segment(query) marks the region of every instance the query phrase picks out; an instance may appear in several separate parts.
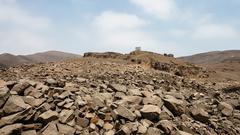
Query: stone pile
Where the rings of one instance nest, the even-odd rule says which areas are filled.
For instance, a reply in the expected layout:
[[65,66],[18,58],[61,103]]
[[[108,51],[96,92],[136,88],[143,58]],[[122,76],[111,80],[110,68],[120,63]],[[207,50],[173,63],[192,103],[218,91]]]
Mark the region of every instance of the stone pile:
[[[60,82],[52,78],[48,78],[42,83],[24,79],[17,81],[0,82],[0,135],[70,135],[129,135],[134,134],[157,135],[161,134],[172,135],[193,135],[197,134],[204,135],[215,135],[222,134],[235,135],[240,134],[240,102],[239,93],[235,92],[227,93],[220,91],[215,91],[210,94],[194,90],[184,90],[182,85],[181,90],[174,90],[173,83],[180,82],[179,80],[168,84],[171,90],[161,87],[165,85],[163,80],[157,80],[153,78],[150,81],[138,80],[139,84],[131,85],[125,83],[132,80],[117,81],[86,78],[78,78],[79,83],[74,83],[63,81]],[[188,82],[188,88],[195,88],[193,83]],[[183,85],[186,85],[181,79]]]

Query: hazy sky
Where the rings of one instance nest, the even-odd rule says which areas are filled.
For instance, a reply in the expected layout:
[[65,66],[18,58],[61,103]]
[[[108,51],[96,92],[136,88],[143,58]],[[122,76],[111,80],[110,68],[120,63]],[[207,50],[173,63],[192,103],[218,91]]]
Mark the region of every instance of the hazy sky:
[[162,53],[173,53],[178,56],[187,55],[207,51],[233,49],[240,49],[240,0],[0,0],[0,53],[30,54],[31,53],[49,50],[56,50],[77,53],[81,53],[89,51],[116,51],[126,53],[133,50],[137,46],[141,46],[143,50],[152,51]]

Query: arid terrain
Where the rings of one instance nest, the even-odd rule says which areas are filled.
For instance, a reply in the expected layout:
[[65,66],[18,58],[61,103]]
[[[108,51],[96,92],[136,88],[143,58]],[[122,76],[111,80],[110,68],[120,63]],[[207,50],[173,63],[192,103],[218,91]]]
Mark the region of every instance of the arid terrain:
[[46,52],[39,53],[28,55],[15,55],[7,53],[1,54],[0,55],[0,68],[3,67],[8,67],[20,65],[25,64],[37,63],[44,62],[51,62],[62,61],[60,60],[75,58],[80,57],[80,55],[79,55],[68,53],[56,51],[48,51]]
[[[234,67],[230,64],[238,65],[240,61],[225,59],[213,64],[205,63],[190,64],[197,60],[191,60],[184,58],[187,62],[175,58],[170,55],[165,55],[149,52],[136,51],[129,54],[123,54],[110,52],[106,53],[85,53],[83,57],[70,59],[47,63],[43,63],[25,64],[7,68],[0,69],[0,135],[18,134],[23,135],[124,135],[133,135],[137,134],[150,135],[236,135],[240,134],[240,84],[237,74],[234,78],[232,75],[239,72],[238,67]],[[234,70],[233,74],[231,70],[222,71],[221,64],[226,64],[225,68]]]
[[182,60],[199,65],[203,67],[205,67],[212,71],[216,72],[217,73],[213,74],[210,76],[212,80],[220,81],[224,79],[226,81],[236,81],[240,82],[240,51],[238,50],[230,50],[226,51],[219,51],[204,53],[199,54],[191,56],[184,57],[180,58]]

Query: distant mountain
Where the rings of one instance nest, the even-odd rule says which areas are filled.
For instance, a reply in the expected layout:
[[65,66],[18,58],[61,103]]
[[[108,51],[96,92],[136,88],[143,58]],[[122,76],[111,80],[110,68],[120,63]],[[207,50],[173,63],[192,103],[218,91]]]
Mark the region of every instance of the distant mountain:
[[218,51],[203,53],[190,56],[182,57],[178,59],[182,59],[184,61],[200,65],[208,68],[217,73],[213,76],[212,77],[216,79],[222,78],[226,78],[228,80],[235,80],[240,82],[240,50],[230,50],[226,51]]
[[229,50],[225,51],[218,51],[203,53],[198,54],[190,56],[182,57],[179,58],[183,60],[184,60],[184,61],[196,64],[214,64],[223,62],[232,61],[240,61],[240,50]]
[[19,65],[24,64],[36,63],[43,62],[53,62],[60,61],[65,59],[81,57],[80,55],[69,53],[57,51],[48,51],[46,52],[38,53],[30,55],[15,55],[7,53],[1,54],[0,55],[0,67],[7,67]]

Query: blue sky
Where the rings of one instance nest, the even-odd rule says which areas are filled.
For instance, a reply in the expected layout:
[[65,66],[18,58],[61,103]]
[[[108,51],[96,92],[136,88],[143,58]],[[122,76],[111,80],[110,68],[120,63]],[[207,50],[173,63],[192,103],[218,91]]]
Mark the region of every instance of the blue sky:
[[132,51],[137,46],[141,46],[143,50],[153,51],[160,53],[172,53],[178,56],[189,55],[202,52],[219,50],[240,49],[240,0],[201,0],[197,1],[193,0],[0,0],[0,53],[28,54],[50,50],[56,50],[77,53],[81,54],[90,51],[115,51],[125,53]]

